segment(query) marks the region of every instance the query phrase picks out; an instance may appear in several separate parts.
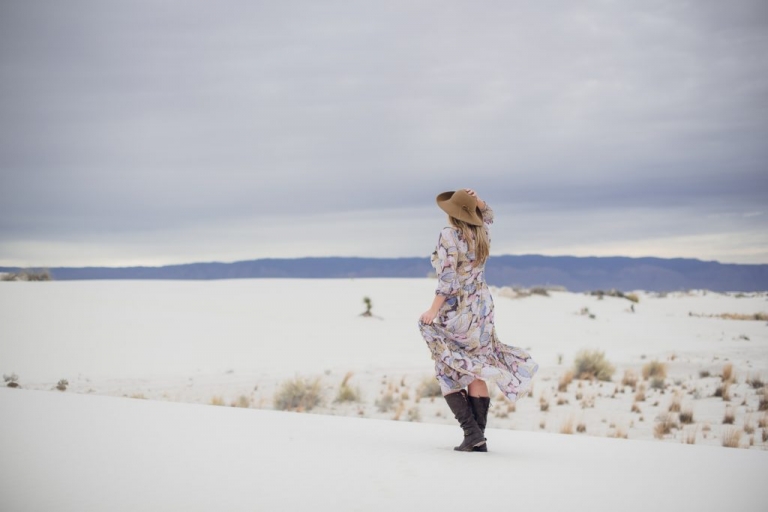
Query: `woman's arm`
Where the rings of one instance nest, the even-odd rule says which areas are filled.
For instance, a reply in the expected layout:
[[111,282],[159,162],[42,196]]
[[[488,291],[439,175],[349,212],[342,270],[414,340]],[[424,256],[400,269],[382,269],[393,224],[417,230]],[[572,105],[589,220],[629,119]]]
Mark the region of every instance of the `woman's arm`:
[[440,294],[436,294],[431,307],[426,312],[421,315],[420,319],[423,323],[427,324],[431,324],[438,314],[440,309],[444,303],[446,298],[445,296]]

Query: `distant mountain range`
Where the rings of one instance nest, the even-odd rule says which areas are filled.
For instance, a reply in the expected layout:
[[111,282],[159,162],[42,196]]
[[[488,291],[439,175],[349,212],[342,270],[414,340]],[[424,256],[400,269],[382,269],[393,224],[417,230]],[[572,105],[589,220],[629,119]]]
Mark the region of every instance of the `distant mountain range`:
[[[486,268],[486,279],[489,284],[499,286],[561,286],[576,292],[613,289],[624,290],[671,291],[689,289],[708,289],[714,291],[768,291],[768,264],[725,264],[694,259],[670,259],[656,258],[547,256],[535,255],[507,255],[491,257]],[[318,257],[291,259],[261,259],[228,263],[214,262],[148,267],[58,267],[49,269],[54,280],[131,279],[174,279],[197,280],[246,278],[349,278],[394,277],[403,278],[426,277],[433,271],[427,258],[384,258]],[[13,267],[0,267],[0,272],[15,272],[20,269]]]

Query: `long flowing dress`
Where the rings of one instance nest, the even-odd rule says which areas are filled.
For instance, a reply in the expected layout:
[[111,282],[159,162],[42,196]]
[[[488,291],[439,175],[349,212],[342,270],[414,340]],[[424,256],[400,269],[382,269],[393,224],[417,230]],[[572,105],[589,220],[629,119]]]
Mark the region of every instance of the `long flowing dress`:
[[[445,295],[446,299],[433,323],[429,325],[419,321],[419,328],[435,362],[435,373],[444,395],[465,387],[475,379],[480,379],[488,383],[495,383],[506,397],[513,402],[525,395],[530,390],[531,381],[539,366],[524,349],[502,344],[497,337],[494,324],[494,306],[492,297],[484,278],[484,264],[473,266],[475,252],[470,252],[460,230],[447,226],[441,231],[436,249],[431,260],[438,276],[437,294]],[[493,212],[486,204],[486,210],[482,212],[484,224],[481,228],[486,230],[493,221]]]

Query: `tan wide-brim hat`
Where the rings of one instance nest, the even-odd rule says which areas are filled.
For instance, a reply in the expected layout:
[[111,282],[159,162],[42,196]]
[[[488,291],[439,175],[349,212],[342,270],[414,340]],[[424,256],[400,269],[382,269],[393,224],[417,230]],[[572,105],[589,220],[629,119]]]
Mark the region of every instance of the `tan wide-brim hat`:
[[482,214],[480,210],[477,206],[477,199],[471,196],[464,190],[450,191],[439,194],[436,199],[437,205],[450,216],[472,225],[479,226],[483,226]]

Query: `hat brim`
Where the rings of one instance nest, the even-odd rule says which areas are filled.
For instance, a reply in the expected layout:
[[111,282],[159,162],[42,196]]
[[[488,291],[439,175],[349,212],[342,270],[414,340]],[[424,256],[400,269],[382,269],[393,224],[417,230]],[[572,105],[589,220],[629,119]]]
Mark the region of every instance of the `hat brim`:
[[451,201],[456,191],[448,191],[438,194],[436,199],[437,205],[445,212],[449,215],[457,219],[472,225],[479,226],[483,226],[482,214],[481,210],[476,205],[474,211],[471,211],[462,207],[456,203]]

